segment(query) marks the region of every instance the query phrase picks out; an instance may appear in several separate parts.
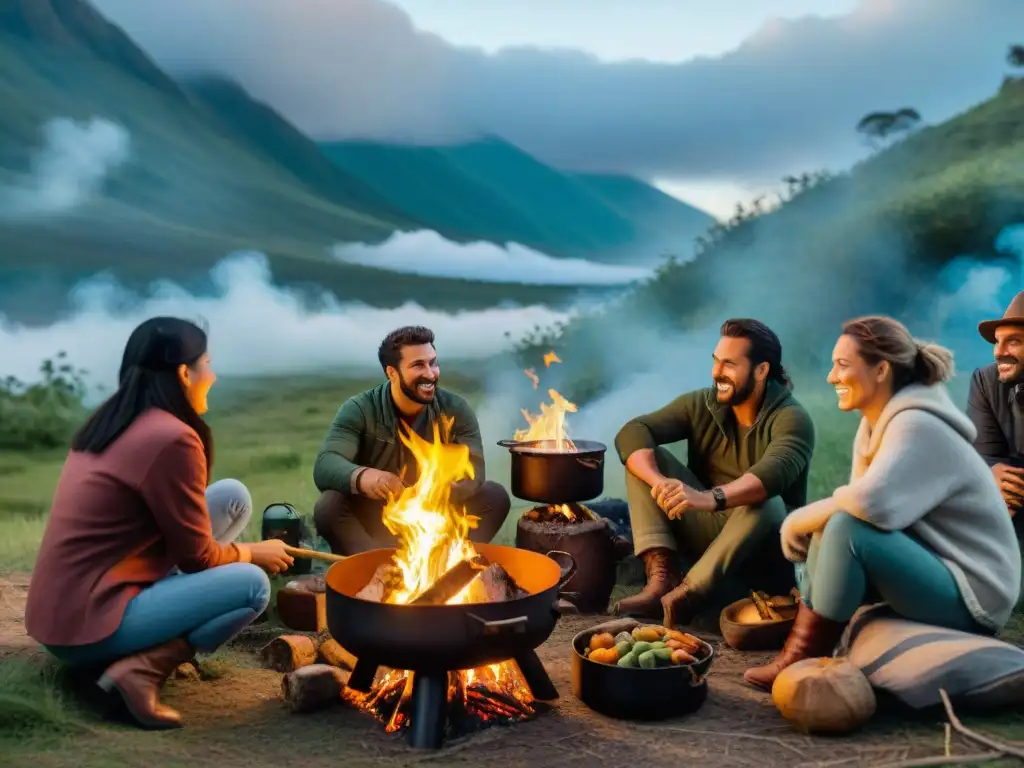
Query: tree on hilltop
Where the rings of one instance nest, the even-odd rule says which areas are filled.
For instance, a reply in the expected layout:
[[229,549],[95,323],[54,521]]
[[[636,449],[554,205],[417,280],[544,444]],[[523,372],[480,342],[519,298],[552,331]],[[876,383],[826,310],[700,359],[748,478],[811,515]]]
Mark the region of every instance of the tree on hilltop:
[[884,144],[887,140],[895,136],[906,133],[919,125],[922,119],[920,113],[915,109],[906,107],[892,112],[879,111],[870,113],[862,118],[856,126],[856,131],[864,136],[872,147],[877,148]]
[[1007,54],[1007,61],[1012,67],[1019,68],[1024,68],[1024,45],[1017,44],[1011,45]]

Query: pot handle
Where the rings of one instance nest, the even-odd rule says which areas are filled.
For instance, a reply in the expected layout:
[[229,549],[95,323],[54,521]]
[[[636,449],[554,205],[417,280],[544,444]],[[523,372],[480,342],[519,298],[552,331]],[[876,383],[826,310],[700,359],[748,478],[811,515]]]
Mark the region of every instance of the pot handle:
[[525,615],[502,620],[487,620],[468,611],[467,616],[474,623],[476,636],[499,636],[515,634],[522,634],[526,629],[529,619]]
[[570,580],[577,570],[577,566],[575,560],[572,555],[567,552],[556,550],[546,552],[546,556],[555,561],[561,567],[561,575],[558,584],[559,591]]
[[523,444],[523,441],[521,441],[510,439],[503,439],[497,441],[497,446],[505,447],[510,449],[519,446]]

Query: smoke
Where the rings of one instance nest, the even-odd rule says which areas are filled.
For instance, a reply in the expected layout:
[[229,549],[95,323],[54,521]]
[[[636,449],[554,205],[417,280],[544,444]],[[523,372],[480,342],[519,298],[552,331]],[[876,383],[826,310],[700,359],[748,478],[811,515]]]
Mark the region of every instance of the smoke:
[[0,188],[0,218],[15,219],[53,215],[69,211],[82,204],[98,191],[109,173],[124,163],[130,155],[130,140],[128,131],[123,127],[106,119],[94,117],[87,121],[77,121],[67,118],[54,118],[42,125],[43,145],[32,158],[30,175],[23,183]]
[[97,277],[78,285],[71,298],[75,309],[69,318],[40,329],[8,324],[0,314],[0,347],[3,351],[3,374],[27,380],[35,380],[41,359],[66,350],[70,363],[90,371],[90,383],[113,387],[124,345],[132,329],[149,316],[169,315],[202,320],[209,325],[212,358],[217,373],[238,376],[329,370],[362,373],[379,371],[376,348],[386,333],[403,324],[422,324],[435,330],[438,351],[444,361],[485,359],[502,352],[532,329],[568,319],[569,313],[542,306],[506,307],[449,313],[429,311],[412,302],[396,309],[380,309],[356,303],[340,303],[330,294],[320,297],[320,310],[311,312],[300,294],[272,285],[267,257],[260,253],[246,252],[231,255],[210,271],[215,295],[198,296],[171,282],[156,283],[145,299],[131,294],[110,278]]
[[335,246],[332,252],[337,259],[349,263],[427,276],[469,279],[489,282],[546,285],[623,285],[650,277],[653,270],[639,267],[600,264],[581,259],[553,258],[513,242],[504,247],[484,242],[458,244],[445,239],[436,232],[424,230],[410,233],[396,233],[378,245],[348,244]]

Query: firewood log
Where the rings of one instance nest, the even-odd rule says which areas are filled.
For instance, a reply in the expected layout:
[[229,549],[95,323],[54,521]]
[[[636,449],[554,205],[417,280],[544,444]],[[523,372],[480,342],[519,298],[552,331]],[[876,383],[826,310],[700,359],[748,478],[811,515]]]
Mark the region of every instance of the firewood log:
[[327,664],[339,668],[350,671],[354,668],[357,659],[337,642],[334,638],[329,638],[319,645],[317,661],[322,664]]
[[388,596],[394,591],[403,588],[403,576],[401,570],[390,561],[378,567],[368,583],[356,594],[356,598],[376,602],[385,602]]
[[313,638],[305,635],[281,635],[268,643],[261,651],[261,658],[264,666],[269,669],[280,672],[290,672],[315,663],[317,656],[317,647]]
[[502,602],[527,596],[529,593],[518,585],[504,567],[497,563],[492,563],[480,573],[480,578],[486,589],[488,602]]
[[475,578],[490,565],[489,561],[481,555],[477,555],[473,558],[462,560],[445,573],[423,592],[409,603],[413,605],[443,605],[458,594]]
[[282,696],[289,709],[296,713],[310,712],[340,701],[343,688],[348,679],[348,672],[326,664],[313,664],[285,674],[282,679]]

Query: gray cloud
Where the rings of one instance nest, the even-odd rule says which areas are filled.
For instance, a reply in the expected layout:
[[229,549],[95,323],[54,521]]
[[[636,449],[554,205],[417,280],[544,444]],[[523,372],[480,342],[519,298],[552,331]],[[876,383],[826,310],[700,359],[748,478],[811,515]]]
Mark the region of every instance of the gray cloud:
[[677,64],[644,62],[604,63],[580,52],[519,48],[488,55],[475,49],[453,47],[436,36],[418,31],[403,12],[381,0],[217,0],[180,0],[172,4],[141,3],[136,0],[92,0],[176,75],[211,70],[230,75],[314,136],[433,143],[464,140],[488,131],[502,136],[551,163],[566,168],[628,172],[656,178],[774,180],[783,173],[851,163],[865,151],[852,127],[868,111],[914,106],[932,123],[946,118],[993,94],[1007,69],[1003,54],[1024,24],[1024,4],[1016,0],[866,0],[848,17],[773,21],[731,53]]

